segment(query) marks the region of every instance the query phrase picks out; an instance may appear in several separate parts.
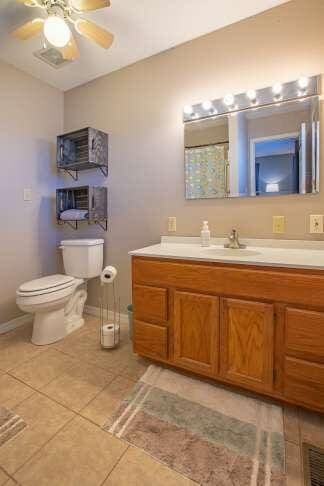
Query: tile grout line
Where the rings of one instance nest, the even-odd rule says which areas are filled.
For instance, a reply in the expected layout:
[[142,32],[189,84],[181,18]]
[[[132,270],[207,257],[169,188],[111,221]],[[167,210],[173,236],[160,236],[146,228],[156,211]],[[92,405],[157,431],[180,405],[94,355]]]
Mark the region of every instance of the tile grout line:
[[24,398],[13,406],[9,408],[16,409],[14,408],[20,405],[27,400],[33,396],[37,390],[35,390],[32,386],[28,385],[15,377],[14,377],[9,373],[7,372],[3,375],[14,379],[31,390],[31,394]]
[[302,408],[298,407],[297,415],[298,423],[298,432],[299,444],[300,464],[300,469],[301,479],[300,477],[301,482],[305,481],[304,474],[305,476],[304,467],[303,447],[302,439],[301,428],[301,409]]
[[54,433],[54,435],[50,438],[39,448],[21,465],[15,470],[13,477],[16,482],[15,474],[21,470],[29,461],[32,461],[36,454],[37,454],[63,430],[77,417],[74,416],[72,417]]
[[[64,372],[57,376],[41,388],[39,389],[34,388],[33,386],[24,382],[21,378],[14,376],[9,373],[4,373],[13,378],[23,385],[24,385],[31,389],[34,393],[25,398],[20,402],[16,404],[13,408],[14,408],[21,404],[30,398],[36,393],[37,393],[59,405],[71,412],[83,418],[86,418],[81,413],[88,405],[100,395],[104,389],[110,385],[118,378],[122,378],[127,379],[123,376],[118,374],[116,375],[112,375],[112,379],[103,386],[81,409],[77,411],[62,403],[58,401],[54,398],[46,394],[42,389],[47,386],[60,376],[66,372]],[[96,425],[99,425],[94,422],[88,419],[88,420]]]
[[[43,449],[59,434],[73,422],[78,417],[88,422],[96,427],[100,431],[107,433],[102,427],[76,412],[69,408],[58,403],[53,400],[53,402],[57,403],[65,408],[69,411],[73,413],[73,416],[54,433],[52,437],[51,437],[39,448],[22,464],[14,471],[13,475],[9,474],[0,464],[0,466],[8,476],[16,482],[15,474],[17,474],[28,462],[32,461],[35,456]],[[131,445],[127,445],[125,450],[105,479],[106,480],[119,461],[129,448]],[[124,444],[128,444],[127,442],[122,439],[117,439]],[[47,398],[51,400],[48,396]],[[112,437],[114,437],[111,433]]]
[[[85,364],[91,367],[97,368],[97,367],[113,377],[112,380],[107,383],[104,388],[110,384],[118,376],[123,376],[118,374],[112,373],[108,371],[104,368],[93,364],[93,363],[88,361],[85,363],[79,358],[74,355],[70,354],[59,349],[52,347],[54,348],[47,349],[42,352],[44,354],[51,349],[53,349],[63,355],[76,360],[76,363],[68,367],[57,375],[44,385],[40,388],[36,388],[29,383],[26,382],[21,378],[13,374],[12,375],[12,371],[22,365],[39,357],[38,355],[26,361],[20,363],[17,367],[11,368],[7,371],[4,371],[4,373],[35,391],[39,392],[55,380],[64,374],[70,369],[79,364]],[[86,407],[90,402],[88,402],[82,409]],[[96,396],[102,391],[101,389]]]
[[[65,374],[71,369],[76,366],[78,365],[76,364],[75,364],[68,367],[50,380],[45,384],[38,388],[33,387],[32,385],[26,382],[21,378],[14,375],[12,375],[9,371],[7,374],[21,383],[29,387],[35,391],[38,392],[42,392],[43,389],[49,385],[54,381],[59,378]],[[80,360],[78,360],[80,364],[86,364],[88,367],[89,363],[84,363]],[[51,398],[43,392],[44,393],[41,393],[49,398]],[[105,387],[112,382],[109,381],[105,386]],[[115,375],[111,375],[113,376],[112,381],[115,377]],[[60,402],[55,402],[58,403]]]
[[7,472],[0,464],[0,472],[2,471],[7,477],[8,475],[8,478],[4,484],[2,485],[4,486],[10,481],[8,480],[12,480],[16,482],[15,478],[8,473]]
[[[54,349],[57,351],[58,351],[66,356],[76,359],[82,363],[83,361],[74,354],[70,353],[67,351],[56,348],[52,348]],[[91,361],[88,361],[87,359],[87,364],[89,364],[91,366],[98,367],[98,368],[107,372],[108,372],[106,368],[97,364],[95,364]],[[126,369],[127,365],[125,365],[125,367]],[[122,368],[122,372],[124,369],[124,368]]]
[[[121,455],[116,462],[112,467],[108,474],[103,481],[99,486],[103,486],[105,482],[106,482],[109,477],[113,472],[121,461],[129,449],[130,449],[131,445],[127,445],[126,449],[125,450]],[[126,441],[125,444],[127,444]]]
[[[19,472],[29,461],[32,461],[35,456],[49,443],[60,433],[66,428],[78,417],[84,420],[93,425],[100,431],[106,433],[110,433],[103,429],[100,425],[94,422],[90,419],[80,414],[88,405],[103,391],[103,389],[110,385],[113,381],[119,377],[126,378],[121,375],[115,375],[113,379],[102,388],[83,408],[78,411],[76,411],[48,396],[40,390],[38,390],[28,385],[34,392],[38,393],[48,399],[61,406],[74,415],[52,435],[54,436],[51,437],[21,465],[15,471],[12,476],[4,468],[4,472],[13,480],[17,483],[17,481],[14,475]],[[109,434],[113,437],[127,445],[125,450],[112,468],[108,474],[100,485],[102,486],[104,483],[112,473],[128,450],[129,448],[134,447],[138,449],[137,447],[124,440],[124,439],[115,437],[114,434]],[[189,479],[177,471],[171,468],[169,469],[176,472],[186,479]],[[161,461],[156,461],[161,464],[169,468],[169,466]],[[152,456],[144,451],[144,453],[155,460],[157,459]],[[16,379],[23,384],[25,384],[22,380]],[[31,395],[22,401],[25,401],[33,395]]]
[[[107,433],[100,425],[89,418],[83,415],[82,416],[82,411],[108,386],[116,379],[120,377],[123,378],[121,375],[115,375],[112,380],[108,383],[92,398],[81,409],[77,411],[64,404],[45,394],[42,390],[38,390],[30,386],[34,393],[28,397],[27,397],[21,402],[14,407],[16,407],[30,398],[36,393],[40,394],[40,395],[65,409],[69,412],[73,413],[75,417],[71,418],[73,419],[77,416],[83,419],[96,426],[100,430]],[[24,382],[16,378],[20,383],[25,384]],[[40,450],[44,446],[41,446]],[[53,437],[57,434],[55,433]],[[126,443],[123,439],[122,441]]]
[[[118,378],[124,378],[120,375],[114,375],[112,380],[104,386],[105,387],[96,393],[96,394],[85,406],[80,409],[79,413],[81,414],[93,401],[109,386]],[[92,422],[90,423],[95,423],[90,419],[88,420]],[[84,417],[83,415],[80,416]]]
[[[25,359],[11,367],[3,371],[4,376],[8,376],[29,389],[31,394],[17,403],[13,407],[14,409],[33,397],[37,394],[45,398],[58,405],[72,414],[71,418],[68,420],[25,461],[11,474],[2,467],[3,471],[8,477],[8,481],[12,480],[17,483],[15,476],[28,462],[33,461],[36,455],[40,453],[53,439],[65,429],[69,427],[73,421],[79,417],[94,426],[99,431],[107,433],[100,425],[82,414],[82,411],[100,395],[100,393],[118,378],[124,379],[136,384],[138,379],[125,375],[121,374],[131,363],[123,365],[123,358],[114,370],[108,371],[105,367],[95,364],[90,360],[82,361],[78,356],[60,349],[54,344],[46,347],[46,349],[36,352],[30,357]],[[75,367],[79,363],[91,367],[100,369],[110,375],[111,379],[102,387],[98,391],[81,409],[77,411],[49,396],[42,389],[48,385],[68,371],[74,365],[69,366],[44,385],[39,389],[21,379],[13,374],[17,368],[33,361],[51,351],[53,350],[76,361]],[[130,444],[124,440],[114,437],[127,447],[110,471],[104,481],[107,479],[130,447]]]
[[[35,354],[34,352],[32,356],[21,361],[17,364],[17,362],[14,366],[7,369],[0,368],[0,370],[12,376],[11,373],[14,370],[19,367],[36,359],[47,352],[53,349],[56,351],[62,352],[59,349],[55,348],[54,343],[50,345],[45,345],[43,350],[41,345],[39,346],[35,345],[29,341],[28,342],[34,346],[35,346]],[[11,333],[15,333],[15,330],[8,332]],[[1,334],[0,336],[0,344],[1,342]],[[74,357],[75,359],[75,356],[71,356]],[[68,353],[63,353],[66,354]]]
[[38,357],[42,354],[46,353],[48,350],[49,349],[45,349],[43,350],[39,350],[39,352],[34,352],[36,353],[32,356],[23,360],[14,366],[7,369],[0,369],[5,373],[7,373],[13,370],[19,366],[23,365],[31,361],[32,361]]
[[[82,415],[80,415],[81,410],[82,410],[93,400],[92,398],[86,403],[84,407],[77,411],[62,403],[58,401],[54,398],[48,395],[41,389],[36,389],[32,387],[29,387],[33,389],[33,391],[39,394],[58,405],[73,413],[82,417]],[[101,388],[99,393],[101,393],[104,388],[111,382],[107,383],[103,388]],[[15,378],[16,379],[21,383],[25,385],[25,384],[21,379]],[[30,395],[30,396],[23,400],[24,401],[30,398],[33,395]]]

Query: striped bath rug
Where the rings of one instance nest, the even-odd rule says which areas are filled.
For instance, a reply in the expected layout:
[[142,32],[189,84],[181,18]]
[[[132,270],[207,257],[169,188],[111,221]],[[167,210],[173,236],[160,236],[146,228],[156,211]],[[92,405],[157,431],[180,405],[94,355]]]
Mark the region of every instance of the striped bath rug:
[[285,482],[285,467],[283,425],[283,414],[280,406],[184,375],[174,371],[151,365],[113,417],[104,427],[107,431],[141,449],[180,473],[202,485],[229,486],[283,486]]
[[20,417],[10,410],[5,407],[0,406],[0,447],[5,443],[14,437],[26,427],[26,423]]

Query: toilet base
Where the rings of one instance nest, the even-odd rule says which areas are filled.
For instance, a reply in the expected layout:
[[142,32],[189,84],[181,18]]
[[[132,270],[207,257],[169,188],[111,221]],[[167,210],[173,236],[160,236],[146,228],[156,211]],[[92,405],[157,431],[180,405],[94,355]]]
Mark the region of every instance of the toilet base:
[[87,297],[87,293],[86,288],[83,284],[82,288],[81,285],[75,292],[66,306],[65,311],[65,316],[66,334],[70,334],[72,332],[76,330],[84,325],[84,321],[83,316],[84,307]]
[[64,308],[56,310],[51,310],[47,312],[38,312],[35,314],[33,328],[32,339],[32,343],[36,345],[44,345],[53,343],[62,339],[66,336],[67,332],[66,325],[66,321],[65,317]]
[[75,315],[71,317],[70,316],[67,320],[66,318],[66,334],[69,334],[75,331],[80,328],[84,325],[84,319],[79,315]]

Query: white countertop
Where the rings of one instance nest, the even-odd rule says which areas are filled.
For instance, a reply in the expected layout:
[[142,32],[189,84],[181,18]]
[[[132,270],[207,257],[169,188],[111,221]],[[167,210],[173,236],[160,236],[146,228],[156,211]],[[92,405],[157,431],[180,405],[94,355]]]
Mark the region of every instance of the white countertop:
[[285,240],[255,239],[240,239],[240,243],[247,245],[245,251],[226,249],[225,250],[223,244],[229,241],[224,238],[212,238],[210,247],[205,248],[201,246],[199,237],[176,237],[162,236],[161,243],[132,251],[128,254],[135,256],[202,261],[228,263],[251,265],[314,269],[320,269],[324,270],[324,241]]

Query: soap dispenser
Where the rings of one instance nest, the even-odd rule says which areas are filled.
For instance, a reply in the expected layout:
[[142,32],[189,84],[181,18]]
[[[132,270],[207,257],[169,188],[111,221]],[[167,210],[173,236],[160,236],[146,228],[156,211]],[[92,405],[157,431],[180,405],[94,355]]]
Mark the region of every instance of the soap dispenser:
[[210,245],[210,231],[208,225],[208,221],[203,221],[203,224],[201,232],[201,246],[205,247],[209,247]]

